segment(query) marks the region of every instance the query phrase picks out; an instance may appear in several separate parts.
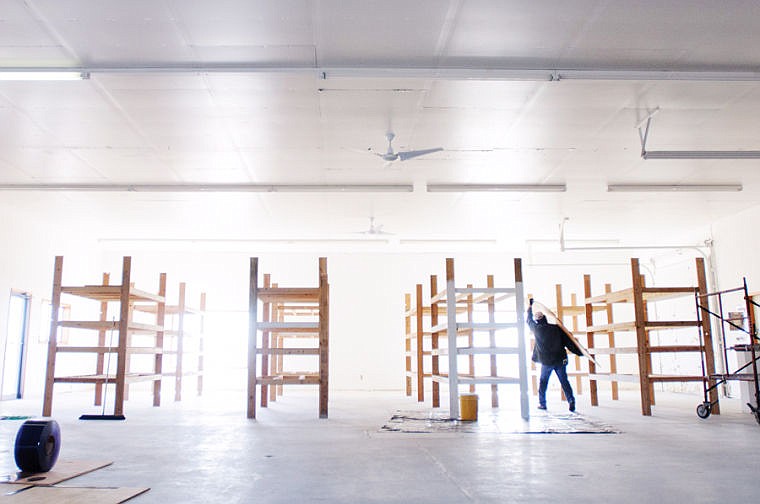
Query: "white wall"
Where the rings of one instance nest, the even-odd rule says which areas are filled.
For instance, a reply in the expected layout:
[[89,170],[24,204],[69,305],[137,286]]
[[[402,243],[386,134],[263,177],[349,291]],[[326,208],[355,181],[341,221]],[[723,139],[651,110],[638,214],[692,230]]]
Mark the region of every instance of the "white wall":
[[[583,274],[591,274],[593,294],[601,293],[604,283],[611,283],[614,289],[630,286],[630,255],[640,255],[650,281],[663,286],[684,279],[692,283],[693,252],[661,253],[653,258],[628,251],[559,252],[557,242],[519,251],[478,253],[471,250],[429,253],[409,252],[392,246],[383,251],[334,249],[306,251],[282,244],[279,250],[231,245],[228,252],[220,252],[202,243],[178,247],[98,241],[97,214],[60,203],[56,211],[18,212],[8,208],[9,220],[0,227],[0,234],[7,245],[0,253],[0,306],[6,315],[10,288],[24,290],[33,294],[32,326],[27,375],[27,394],[33,397],[42,393],[45,365],[45,345],[36,335],[42,334],[40,301],[50,296],[54,254],[65,254],[64,284],[99,283],[103,271],[111,271],[113,282],[120,280],[122,255],[132,255],[133,279],[139,288],[155,291],[159,272],[167,272],[170,300],[176,296],[177,283],[185,281],[193,297],[202,289],[208,294],[208,309],[216,317],[244,321],[248,300],[248,272],[250,256],[260,256],[260,273],[268,272],[282,285],[317,285],[317,256],[327,255],[331,297],[331,342],[330,359],[331,387],[335,389],[402,389],[404,381],[403,321],[403,293],[412,292],[419,282],[428,296],[430,274],[438,274],[441,289],[445,279],[445,256],[455,256],[458,284],[484,285],[487,273],[495,275],[497,285],[513,285],[513,256],[522,255],[526,290],[550,306],[555,302],[555,284],[562,283],[567,297],[573,291],[583,299]],[[208,384],[243,381],[240,369],[225,369],[219,364],[223,353],[234,353],[241,367],[244,363],[247,328],[243,325],[232,331],[208,334],[207,348],[214,358],[210,358]],[[5,340],[6,326],[0,323],[0,334]],[[737,231],[726,225],[727,236]]]

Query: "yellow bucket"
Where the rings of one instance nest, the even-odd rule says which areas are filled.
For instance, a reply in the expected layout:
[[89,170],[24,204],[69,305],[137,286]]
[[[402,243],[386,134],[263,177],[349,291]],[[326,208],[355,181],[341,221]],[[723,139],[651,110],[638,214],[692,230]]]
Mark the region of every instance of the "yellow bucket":
[[460,394],[460,419],[463,421],[477,421],[478,407],[478,395],[473,393],[468,393],[464,394]]

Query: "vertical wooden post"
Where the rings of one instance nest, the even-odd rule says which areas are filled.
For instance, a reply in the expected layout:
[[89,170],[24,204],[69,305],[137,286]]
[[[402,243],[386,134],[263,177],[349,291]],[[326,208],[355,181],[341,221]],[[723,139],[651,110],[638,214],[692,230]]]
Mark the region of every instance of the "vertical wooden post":
[[412,392],[412,368],[411,364],[412,360],[411,353],[411,293],[404,293],[405,309],[405,373],[405,388],[406,396],[411,396]]
[[[496,378],[498,375],[496,354],[494,353],[496,346],[496,331],[493,329],[489,329],[489,346],[491,350],[490,361],[490,376]],[[488,317],[490,325],[495,323],[495,294],[488,298],[487,307],[488,305]],[[498,389],[498,385],[494,383],[495,384],[491,384],[491,404],[493,408],[499,407]],[[492,289],[494,288],[494,275],[487,275],[487,288]]]
[[[269,376],[269,364],[270,332],[266,330],[262,331],[261,356],[261,375],[264,380]],[[262,322],[266,324],[272,320],[270,316],[272,309],[272,303],[267,300],[262,303]],[[268,386],[263,379],[260,387],[260,405],[263,409],[268,406],[267,402],[268,398]],[[271,274],[265,273],[263,277],[263,288],[267,289],[271,287]]]
[[[616,356],[613,350],[611,350],[609,355],[610,367],[610,374],[614,376],[617,374],[617,367]],[[614,322],[613,311],[613,304],[607,301],[606,306],[607,323],[611,326]],[[612,400],[619,400],[618,385],[618,381],[613,378],[611,382],[611,388]],[[615,335],[614,331],[608,331],[608,347],[611,349],[615,349]],[[605,284],[605,293],[608,294],[612,292],[611,284]]]
[[[579,395],[583,394],[583,390],[582,371],[583,367],[581,357],[577,355],[574,355],[575,363],[575,368],[578,373],[576,377],[577,393]],[[578,324],[578,315],[574,313],[571,317],[572,322],[571,327],[573,334],[577,334],[579,329]],[[577,297],[575,293],[571,293],[571,306],[575,307],[578,306],[577,301]]]
[[[710,315],[706,311],[700,315],[703,335],[705,364],[709,387],[713,387],[710,392],[709,399],[713,405],[711,408],[711,414],[720,414],[719,398],[718,389],[715,385],[715,380],[710,378],[715,374],[715,362],[714,349],[710,321]],[[697,289],[699,294],[707,294],[708,290],[706,278],[705,259],[700,257],[695,259],[696,265],[697,281],[698,285]],[[708,299],[704,298],[707,304]]]
[[[271,375],[279,375],[283,373],[283,367],[284,355],[280,353],[273,356],[272,361],[273,367]],[[283,395],[283,386],[281,382],[280,383],[270,385],[270,401],[276,401],[277,397]],[[284,322],[285,318],[284,303],[277,303],[277,313],[276,322]],[[277,348],[283,348],[285,337],[278,332],[273,335],[274,346]],[[278,285],[274,283],[273,287],[277,287]]]
[[[535,372],[537,369],[536,363],[531,359],[529,363],[531,374],[531,379],[532,393],[534,396],[538,394],[538,382],[537,377]],[[531,333],[529,348],[530,353],[531,357],[535,348],[535,342],[534,335]],[[528,293],[526,297],[530,299],[534,298],[533,293]]]
[[129,327],[131,312],[130,300],[131,286],[130,282],[131,274],[131,257],[126,255],[123,259],[122,274],[122,279],[120,287],[120,317],[118,325],[117,367],[115,381],[115,396],[114,415],[123,415],[123,405],[125,398],[125,394],[127,367],[127,354]]
[[[440,384],[435,377],[440,377],[440,364],[438,352],[439,346],[439,332],[433,332],[431,335],[431,342],[432,354],[431,362],[432,388],[432,407],[440,407]],[[439,319],[439,309],[438,302],[431,302],[430,311],[431,327],[438,325]],[[437,285],[437,275],[430,275],[431,301],[438,294]]]
[[[94,405],[101,406],[103,402],[103,383],[98,382],[95,386],[95,390]],[[98,352],[96,359],[96,375],[102,375],[104,370],[105,354]],[[102,323],[107,321],[108,301],[100,301],[100,312],[99,319]],[[101,328],[98,332],[98,346],[102,348],[106,346],[106,341],[107,329]],[[109,285],[110,279],[110,273],[103,273],[102,285],[105,286]]]
[[[651,347],[651,334],[648,328],[645,332],[647,349],[648,357],[647,355],[648,376],[649,377],[653,374],[653,354],[649,350]],[[648,377],[649,382],[649,391],[650,403],[653,407],[656,403],[655,389],[654,387],[655,383]],[[643,303],[644,319],[647,325],[649,320],[648,304],[645,299]],[[642,292],[646,287],[646,280],[644,275],[640,275],[641,280]]]
[[459,419],[458,384],[458,364],[456,306],[456,294],[454,268],[454,262],[453,258],[446,258],[446,292],[447,310],[448,374],[449,396],[449,406],[450,418]]
[[197,394],[198,396],[202,395],[203,387],[204,356],[204,344],[205,322],[206,300],[206,292],[200,294],[200,309],[198,325],[198,349],[199,353],[198,358]]
[[53,285],[51,297],[51,321],[48,344],[47,365],[43,407],[42,416],[47,417],[51,417],[52,409],[53,393],[55,374],[55,368],[57,349],[57,343],[58,321],[60,308],[63,256],[55,256]]
[[319,257],[319,344],[320,352],[319,356],[320,362],[319,368],[320,382],[319,413],[320,418],[328,418],[329,370],[329,286],[327,274],[327,257]]
[[[154,357],[154,373],[157,377],[153,382],[153,406],[156,407],[160,406],[161,396],[162,374],[164,343],[164,330],[166,307],[166,291],[167,277],[166,273],[161,273],[159,280],[159,289],[158,294],[164,299],[156,305],[156,326],[160,327],[155,336],[155,345],[157,352]],[[181,353],[178,348],[178,357]],[[182,334],[180,329],[180,335]]]
[[[598,396],[597,381],[593,376],[596,372],[596,366],[593,361],[589,360],[589,391],[592,406],[598,406]],[[585,305],[586,325],[587,329],[594,325],[593,316],[593,304],[587,301],[586,300]],[[592,297],[591,290],[591,284],[590,275],[584,275],[584,295],[586,299]],[[594,344],[594,333],[590,331],[587,331],[587,345],[589,349],[592,349]]]
[[177,314],[176,358],[175,375],[175,401],[181,401],[182,395],[182,381],[184,370],[183,366],[184,346],[186,303],[186,282],[180,282],[179,287]]
[[631,264],[633,291],[633,297],[635,313],[635,322],[637,339],[638,361],[641,398],[642,415],[647,416],[651,416],[651,405],[649,371],[649,353],[647,341],[646,326],[646,318],[643,294],[643,289],[638,258],[631,258]]
[[248,345],[248,369],[247,392],[247,418],[255,418],[256,414],[256,379],[257,375],[256,362],[257,345],[256,341],[257,335],[257,328],[258,272],[258,258],[252,257],[250,260],[249,285],[249,322]]
[[[468,324],[472,324],[474,322],[473,313],[473,301],[474,297],[472,293],[469,293],[466,299],[467,315],[467,320]],[[475,374],[475,361],[474,354],[470,353],[468,356],[468,375],[474,378]],[[467,335],[467,344],[468,348],[473,348],[474,344],[474,330],[470,328]],[[475,385],[473,382],[469,387],[469,393],[475,393]],[[468,283],[467,288],[470,289],[474,286]]]
[[529,420],[529,405],[527,377],[527,363],[524,316],[525,316],[522,265],[520,258],[514,258],[514,265],[515,289],[516,313],[516,322],[518,337],[518,353],[520,392],[521,414],[523,419]]
[[[558,322],[564,324],[564,308],[562,300],[562,292],[560,284],[555,284],[555,299],[556,313]],[[562,400],[565,401],[566,397],[563,389],[561,395]]]
[[416,312],[416,374],[417,398],[418,402],[424,402],[424,374],[423,329],[423,318],[424,314],[423,307],[423,301],[422,284],[416,284],[416,304],[415,306]]

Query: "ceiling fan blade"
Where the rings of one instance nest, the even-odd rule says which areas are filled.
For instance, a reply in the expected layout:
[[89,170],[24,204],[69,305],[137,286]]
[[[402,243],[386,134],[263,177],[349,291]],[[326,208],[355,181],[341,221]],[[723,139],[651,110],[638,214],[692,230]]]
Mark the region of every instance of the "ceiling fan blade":
[[409,159],[436,152],[444,150],[440,146],[438,148],[425,149],[421,150],[406,151],[398,152],[399,160],[403,161]]

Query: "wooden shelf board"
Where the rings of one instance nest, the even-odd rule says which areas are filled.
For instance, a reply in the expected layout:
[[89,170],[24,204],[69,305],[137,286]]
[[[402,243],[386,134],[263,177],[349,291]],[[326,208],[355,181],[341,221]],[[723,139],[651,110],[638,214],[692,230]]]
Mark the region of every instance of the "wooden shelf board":
[[[58,377],[53,378],[55,383],[70,383],[93,384],[102,384],[106,382],[111,383],[116,383],[116,376],[94,375],[85,375]],[[161,375],[153,374],[148,374],[130,373],[125,376],[125,382],[132,383],[142,381],[156,381],[161,379]]]
[[276,385],[282,384],[285,385],[298,385],[302,384],[309,385],[318,385],[320,382],[319,375],[281,375],[262,377],[257,377],[256,380],[257,384]]
[[705,381],[708,379],[703,376],[698,376],[694,375],[690,376],[686,375],[682,376],[674,375],[650,375],[649,380],[653,382],[693,382],[697,381],[700,382]]
[[276,355],[319,355],[319,348],[269,348],[265,350],[257,347],[257,354]]
[[[121,298],[121,285],[110,285],[106,286],[100,285],[87,285],[83,286],[61,286],[62,293],[95,300],[103,302],[112,301],[119,301]],[[137,301],[163,303],[165,302],[165,297],[137,289],[131,288],[130,293],[129,300],[134,302]]]
[[257,294],[259,299],[263,302],[279,303],[290,302],[319,302],[319,288],[279,288],[259,288]]

